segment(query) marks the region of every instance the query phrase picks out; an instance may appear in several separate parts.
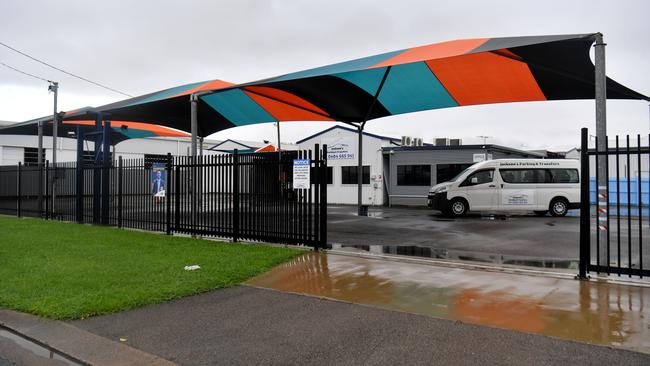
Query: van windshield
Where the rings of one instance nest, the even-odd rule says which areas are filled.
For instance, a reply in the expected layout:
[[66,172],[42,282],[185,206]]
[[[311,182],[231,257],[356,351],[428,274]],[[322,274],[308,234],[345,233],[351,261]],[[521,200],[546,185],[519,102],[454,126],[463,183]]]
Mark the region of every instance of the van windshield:
[[472,170],[472,167],[469,167],[463,170],[451,179],[450,178],[449,182],[454,182],[458,180],[462,175],[471,170]]

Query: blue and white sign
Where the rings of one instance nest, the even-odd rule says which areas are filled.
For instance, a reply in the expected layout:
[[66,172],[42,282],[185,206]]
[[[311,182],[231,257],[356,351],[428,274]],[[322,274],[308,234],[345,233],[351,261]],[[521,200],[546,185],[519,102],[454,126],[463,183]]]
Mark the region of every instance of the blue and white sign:
[[309,159],[293,159],[293,189],[310,189],[310,169],[311,165]]

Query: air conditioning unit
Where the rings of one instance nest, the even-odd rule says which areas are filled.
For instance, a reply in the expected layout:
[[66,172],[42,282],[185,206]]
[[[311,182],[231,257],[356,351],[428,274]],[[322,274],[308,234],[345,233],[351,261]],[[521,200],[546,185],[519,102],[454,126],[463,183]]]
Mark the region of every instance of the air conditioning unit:
[[406,146],[406,140],[408,136],[402,136],[401,139],[401,146]]
[[423,146],[423,139],[421,138],[414,138],[415,141],[414,146]]
[[406,136],[405,135],[404,140],[403,146],[412,146],[412,137],[410,136]]
[[434,138],[434,142],[433,140],[435,146],[449,146],[450,144],[450,139],[448,138]]
[[462,144],[462,139],[450,139],[450,146],[461,146]]

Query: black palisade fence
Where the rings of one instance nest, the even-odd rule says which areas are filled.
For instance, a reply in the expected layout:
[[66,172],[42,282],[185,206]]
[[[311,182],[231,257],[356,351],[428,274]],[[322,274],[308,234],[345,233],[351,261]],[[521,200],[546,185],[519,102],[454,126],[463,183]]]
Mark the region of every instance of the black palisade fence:
[[[645,248],[643,239],[648,237],[650,231],[648,223],[650,216],[650,192],[648,172],[650,172],[650,147],[642,146],[641,135],[633,136],[631,142],[629,134],[623,139],[618,136],[613,137],[613,144],[606,140],[605,150],[599,150],[597,140],[594,144],[594,148],[589,149],[589,137],[587,128],[582,128],[581,153],[580,263],[579,268],[579,278],[586,278],[588,273],[593,272],[600,274],[645,278],[650,276],[647,257],[649,248]],[[599,174],[607,174],[606,184],[599,194],[598,183]],[[601,160],[605,159],[606,172],[599,172],[596,168]]]
[[[58,163],[55,169],[47,163],[42,168],[17,165],[0,167],[0,213],[116,226],[126,228],[201,236],[221,237],[242,240],[307,245],[325,249],[327,232],[326,146],[320,148],[317,144],[314,151],[305,150],[262,153],[239,153],[236,149],[232,154],[210,155],[196,157],[167,155],[165,159],[153,161],[142,159],[119,159],[104,166],[93,163]],[[296,159],[309,160],[311,182],[307,188],[296,189],[293,184],[293,164]],[[52,196],[52,181],[56,176],[56,197]],[[43,193],[39,194],[39,179],[43,181]]]

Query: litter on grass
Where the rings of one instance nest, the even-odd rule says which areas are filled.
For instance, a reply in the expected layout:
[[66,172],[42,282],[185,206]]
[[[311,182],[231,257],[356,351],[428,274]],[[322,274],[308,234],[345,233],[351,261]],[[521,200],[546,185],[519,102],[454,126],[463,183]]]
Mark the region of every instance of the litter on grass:
[[185,265],[184,270],[188,271],[192,271],[197,270],[201,268],[199,265],[188,265],[190,266],[186,266]]

